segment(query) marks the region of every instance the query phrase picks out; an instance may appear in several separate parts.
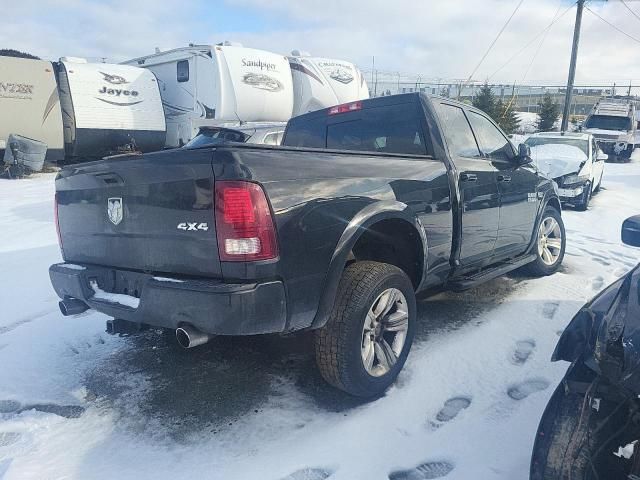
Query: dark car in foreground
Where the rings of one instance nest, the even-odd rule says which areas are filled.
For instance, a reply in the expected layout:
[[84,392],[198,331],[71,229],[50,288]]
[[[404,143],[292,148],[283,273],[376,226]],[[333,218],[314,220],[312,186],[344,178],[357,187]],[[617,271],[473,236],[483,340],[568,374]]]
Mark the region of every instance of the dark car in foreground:
[[[580,310],[563,333],[552,357],[553,361],[565,360],[571,363],[567,373],[549,401],[540,423],[535,441],[531,465],[531,480],[618,480],[632,480],[640,477],[640,265],[608,287]],[[628,245],[640,246],[640,215],[626,220],[622,228],[622,241]]]
[[213,335],[247,335],[314,330],[317,364],[327,382],[352,394],[367,397],[381,394],[395,380],[410,350],[416,324],[416,293],[436,289],[465,289],[524,266],[537,276],[554,274],[563,260],[566,241],[559,200],[553,181],[537,173],[525,144],[517,151],[491,118],[477,109],[443,98],[409,94],[353,102],[293,118],[287,125],[282,147],[224,143],[138,156],[121,156],[62,170],[56,180],[56,216],[64,262],[50,267],[50,276],[64,314],[74,314],[92,308],[113,317],[108,327],[113,333],[129,327],[147,325],[175,330],[179,342],[186,347],[202,344]]

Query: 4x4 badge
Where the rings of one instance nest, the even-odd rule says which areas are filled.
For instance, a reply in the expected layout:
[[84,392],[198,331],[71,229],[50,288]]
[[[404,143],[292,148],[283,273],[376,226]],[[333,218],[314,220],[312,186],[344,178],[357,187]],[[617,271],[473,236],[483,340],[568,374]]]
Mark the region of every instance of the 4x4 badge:
[[110,220],[114,225],[118,225],[122,221],[123,217],[123,205],[122,198],[118,197],[108,198],[107,212]]

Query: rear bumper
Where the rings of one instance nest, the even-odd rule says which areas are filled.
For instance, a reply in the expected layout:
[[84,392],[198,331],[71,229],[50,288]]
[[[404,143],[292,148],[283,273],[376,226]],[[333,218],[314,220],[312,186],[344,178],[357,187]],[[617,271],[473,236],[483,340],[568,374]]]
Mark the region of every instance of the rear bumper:
[[286,302],[284,286],[280,281],[246,284],[227,284],[212,280],[169,279],[142,273],[85,265],[55,264],[49,270],[52,285],[60,298],[75,298],[83,301],[93,309],[115,318],[152,326],[174,329],[183,324],[189,324],[206,333],[222,335],[247,335],[284,332],[286,325]]

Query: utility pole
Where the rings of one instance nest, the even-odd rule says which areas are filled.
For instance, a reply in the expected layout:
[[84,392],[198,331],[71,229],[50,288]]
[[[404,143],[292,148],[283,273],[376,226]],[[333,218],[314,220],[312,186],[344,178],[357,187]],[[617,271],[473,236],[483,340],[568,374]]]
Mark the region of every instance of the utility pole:
[[563,133],[567,130],[569,118],[570,109],[572,98],[578,50],[580,35],[582,18],[585,0],[577,0],[577,9],[571,57],[568,80],[567,85],[561,127],[561,132]]

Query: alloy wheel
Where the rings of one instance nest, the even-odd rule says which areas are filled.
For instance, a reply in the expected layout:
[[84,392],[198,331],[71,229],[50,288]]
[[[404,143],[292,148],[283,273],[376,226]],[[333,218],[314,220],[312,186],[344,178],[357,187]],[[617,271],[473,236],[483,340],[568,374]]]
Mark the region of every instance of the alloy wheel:
[[363,327],[361,349],[361,354],[364,367],[368,374],[375,377],[381,376],[389,372],[395,364],[403,349],[407,335],[409,320],[407,300],[401,291],[395,288],[390,288],[385,290],[376,298],[368,312]]
[[539,228],[538,245],[538,253],[543,262],[550,267],[558,261],[562,251],[562,231],[559,224],[555,218],[551,217],[546,217],[541,223]]

